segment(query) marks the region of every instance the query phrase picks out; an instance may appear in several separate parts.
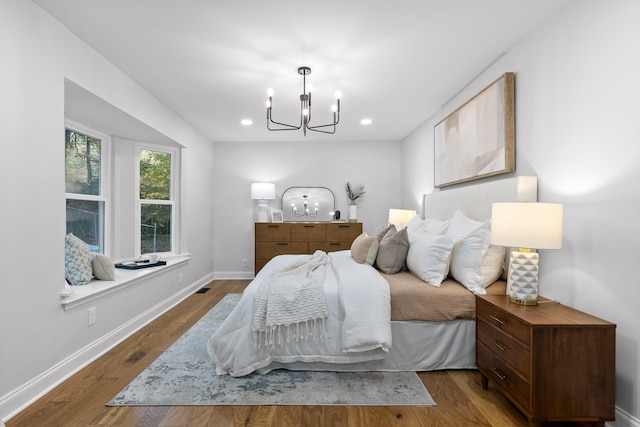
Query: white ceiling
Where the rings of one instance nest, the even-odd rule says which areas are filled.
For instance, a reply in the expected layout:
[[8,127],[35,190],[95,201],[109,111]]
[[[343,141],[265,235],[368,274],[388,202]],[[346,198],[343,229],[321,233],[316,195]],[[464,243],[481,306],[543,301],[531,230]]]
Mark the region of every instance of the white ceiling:
[[[307,81],[313,84],[313,111],[316,124],[331,120],[330,108],[335,89],[342,91],[341,122],[335,135],[308,135],[306,139],[319,140],[330,138],[345,141],[401,140],[436,111],[484,69],[569,0],[325,0],[321,2],[284,0],[32,0],[213,141],[256,141],[303,140],[302,131],[270,132],[266,130],[266,89],[274,88],[274,119],[290,123],[299,122],[299,97],[303,82],[296,70],[301,65],[311,66],[312,72]],[[255,123],[250,128],[239,125],[242,118],[250,118]],[[361,118],[372,118],[373,124],[367,127],[360,125]]]

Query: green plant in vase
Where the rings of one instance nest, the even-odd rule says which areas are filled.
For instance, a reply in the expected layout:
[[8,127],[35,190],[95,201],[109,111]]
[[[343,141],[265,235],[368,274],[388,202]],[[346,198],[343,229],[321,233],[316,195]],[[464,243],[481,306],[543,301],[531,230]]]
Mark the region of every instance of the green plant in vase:
[[350,200],[348,220],[351,222],[357,222],[357,200],[362,198],[365,194],[364,185],[353,185],[348,181],[345,186],[345,190],[348,198]]

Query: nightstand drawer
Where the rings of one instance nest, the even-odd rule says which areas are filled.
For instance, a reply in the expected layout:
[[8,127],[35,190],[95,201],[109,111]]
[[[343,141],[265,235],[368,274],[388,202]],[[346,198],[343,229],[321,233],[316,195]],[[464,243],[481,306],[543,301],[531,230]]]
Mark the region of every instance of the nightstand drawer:
[[499,358],[510,365],[526,378],[530,380],[530,371],[531,355],[528,347],[524,346],[517,341],[513,339],[508,335],[487,324],[484,320],[477,321],[477,340],[484,345]]
[[485,321],[487,324],[492,325],[516,338],[526,346],[530,346],[531,332],[531,327],[517,318],[513,315],[495,306],[488,303],[481,299],[477,299],[476,311],[477,319]]
[[496,356],[486,347],[480,343],[477,346],[477,363],[478,367],[488,378],[494,382],[520,404],[525,411],[530,411],[530,390],[529,383],[520,378],[512,369]]

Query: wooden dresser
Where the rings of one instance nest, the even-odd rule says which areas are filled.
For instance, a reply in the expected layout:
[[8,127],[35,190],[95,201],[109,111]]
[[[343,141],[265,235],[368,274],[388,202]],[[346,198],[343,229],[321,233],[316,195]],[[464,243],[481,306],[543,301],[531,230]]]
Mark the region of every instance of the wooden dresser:
[[524,306],[510,303],[506,295],[477,295],[476,300],[477,304],[476,341],[476,360],[484,389],[488,388],[489,380],[528,417],[530,426],[538,426],[541,421],[575,421],[590,422],[598,426],[604,426],[604,421],[615,420],[615,325],[558,303],[541,298],[539,306]]
[[289,222],[285,223],[255,223],[255,274],[273,257],[284,254],[311,254],[318,250],[329,252],[350,249],[353,240],[362,233],[362,223],[351,222],[339,223],[317,222]]

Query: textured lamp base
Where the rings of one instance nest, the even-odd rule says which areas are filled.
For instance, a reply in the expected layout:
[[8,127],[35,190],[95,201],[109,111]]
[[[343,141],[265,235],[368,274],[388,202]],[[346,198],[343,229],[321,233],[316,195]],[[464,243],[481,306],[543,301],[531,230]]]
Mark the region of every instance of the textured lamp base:
[[539,258],[538,253],[525,249],[511,252],[509,269],[510,281],[510,302],[523,305],[538,305],[538,262]]
[[258,215],[257,222],[269,222],[268,215],[268,208],[267,201],[265,200],[259,200],[258,205]]

